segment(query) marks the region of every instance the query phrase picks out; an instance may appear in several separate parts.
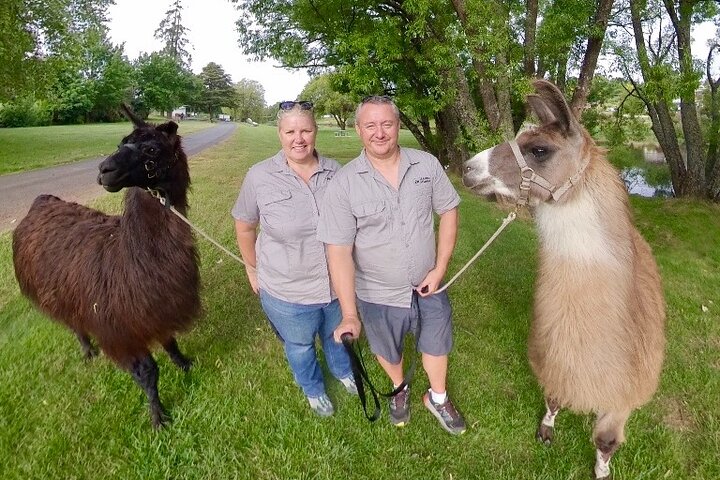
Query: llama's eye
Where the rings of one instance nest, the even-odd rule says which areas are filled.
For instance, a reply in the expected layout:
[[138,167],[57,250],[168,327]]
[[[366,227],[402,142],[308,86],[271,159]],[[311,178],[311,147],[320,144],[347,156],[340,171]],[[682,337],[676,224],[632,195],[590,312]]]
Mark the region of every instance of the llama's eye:
[[546,149],[542,147],[532,147],[531,152],[537,160],[544,160],[550,152]]
[[155,147],[149,146],[144,149],[144,153],[148,154],[149,155],[154,155],[157,153],[157,149]]

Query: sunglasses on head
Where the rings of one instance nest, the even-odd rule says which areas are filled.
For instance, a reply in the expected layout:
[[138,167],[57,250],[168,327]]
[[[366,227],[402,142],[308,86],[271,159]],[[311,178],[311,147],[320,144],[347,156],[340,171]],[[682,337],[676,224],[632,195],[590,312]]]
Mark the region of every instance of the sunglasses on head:
[[305,110],[311,110],[313,107],[313,103],[309,101],[283,101],[279,103],[279,110],[289,110],[293,109],[297,105],[299,105],[300,109]]
[[362,98],[361,104],[369,103],[392,103],[393,99],[387,95],[369,95]]

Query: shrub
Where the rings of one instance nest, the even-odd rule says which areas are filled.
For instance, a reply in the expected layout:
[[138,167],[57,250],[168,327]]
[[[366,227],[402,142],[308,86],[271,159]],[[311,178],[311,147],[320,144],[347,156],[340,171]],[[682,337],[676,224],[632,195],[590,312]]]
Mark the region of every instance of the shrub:
[[50,125],[51,113],[47,102],[35,100],[33,97],[21,97],[9,103],[3,104],[0,108],[0,127],[25,127],[46,125]]

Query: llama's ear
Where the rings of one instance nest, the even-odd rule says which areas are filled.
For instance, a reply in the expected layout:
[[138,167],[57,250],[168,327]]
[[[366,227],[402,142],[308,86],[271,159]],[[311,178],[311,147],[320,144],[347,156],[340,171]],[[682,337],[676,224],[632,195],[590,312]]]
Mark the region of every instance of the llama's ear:
[[[531,106],[540,119],[545,123],[543,116],[548,117],[548,110],[554,119],[565,132],[569,133],[577,128],[578,124],[563,94],[556,85],[546,80],[536,80],[532,83],[536,93],[537,98],[534,102],[528,99]],[[542,103],[543,107],[535,107],[537,102]]]
[[169,121],[169,122],[156,126],[156,130],[166,133],[168,136],[172,136],[176,135],[178,129],[178,125],[174,122],[173,121]]
[[121,109],[126,117],[133,123],[136,128],[146,126],[146,122],[136,115],[129,107],[129,106],[124,103],[121,104]]
[[531,94],[526,97],[526,99],[529,105],[539,120],[541,125],[544,125],[552,123],[556,120],[556,118],[552,111],[548,108],[543,99],[539,96],[535,94]]

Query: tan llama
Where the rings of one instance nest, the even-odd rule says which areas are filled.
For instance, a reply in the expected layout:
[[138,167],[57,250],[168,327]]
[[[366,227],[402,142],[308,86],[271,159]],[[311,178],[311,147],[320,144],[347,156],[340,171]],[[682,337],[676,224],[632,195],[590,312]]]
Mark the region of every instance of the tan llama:
[[463,182],[475,192],[501,201],[528,205],[533,212],[539,238],[539,270],[536,283],[533,318],[529,338],[529,359],[531,367],[544,391],[547,411],[538,428],[538,439],[549,444],[552,440],[555,417],[561,407],[597,415],[592,438],[596,447],[595,476],[608,479],[610,458],[624,440],[624,426],[632,411],[650,400],[657,388],[664,356],[665,308],[660,276],[649,246],[634,227],[625,186],[601,150],[573,115],[561,91],[550,82],[538,80],[533,83],[536,93],[528,96],[528,103],[539,120],[539,125],[520,132],[514,141],[504,143],[480,153],[465,163]]

